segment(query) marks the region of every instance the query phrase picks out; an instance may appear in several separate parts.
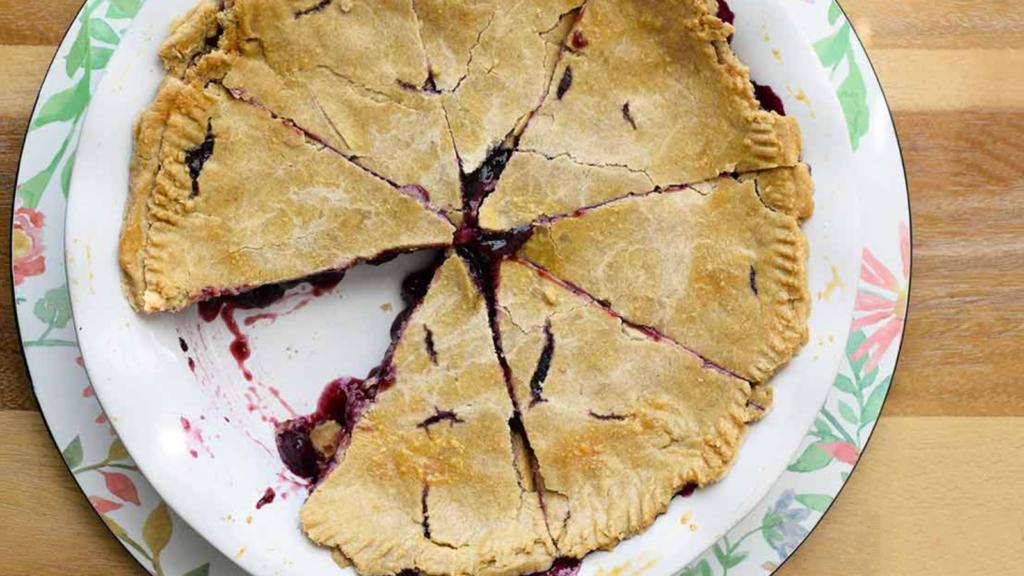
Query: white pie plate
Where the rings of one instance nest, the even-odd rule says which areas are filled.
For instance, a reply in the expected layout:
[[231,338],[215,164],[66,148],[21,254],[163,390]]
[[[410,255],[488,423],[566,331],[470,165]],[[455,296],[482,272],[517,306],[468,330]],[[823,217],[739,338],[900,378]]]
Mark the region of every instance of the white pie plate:
[[[388,328],[401,306],[397,287],[403,275],[424,262],[426,255],[409,255],[377,268],[365,266],[351,271],[337,289],[278,319],[245,326],[242,319],[260,312],[287,312],[305,298],[298,294],[263,311],[237,313],[254,353],[247,366],[255,378],[247,383],[228,349],[232,336],[222,322],[203,323],[194,307],[178,314],[143,318],[133,313],[122,296],[115,252],[128,180],[132,122],[151,100],[163,75],[155,54],[171,21],[189,9],[197,0],[166,0],[145,4],[115,54],[89,108],[71,184],[65,235],[68,277],[77,334],[87,370],[104,409],[138,466],[165,500],[206,539],[252,574],[304,576],[338,571],[326,551],[313,546],[300,531],[297,517],[305,492],[292,482],[275,453],[272,426],[265,418],[287,419],[289,405],[298,413],[310,413],[324,384],[340,376],[361,376],[378,363],[389,341]],[[755,80],[787,95],[787,112],[799,120],[804,138],[804,159],[811,164],[817,187],[815,215],[803,226],[810,242],[809,283],[814,298],[809,345],[774,379],[777,405],[767,418],[753,427],[729,475],[722,482],[675,501],[650,529],[609,551],[589,555],[581,572],[590,575],[638,559],[648,575],[674,574],[724,534],[760,501],[790,461],[830,390],[844,348],[858,283],[861,243],[858,196],[848,172],[852,154],[840,105],[812,49],[777,0],[730,0],[737,17],[734,49],[752,69]],[[256,510],[255,504],[270,486],[279,494],[275,502]],[[182,351],[178,338],[189,344],[188,354]],[[293,292],[309,293],[303,285]]]

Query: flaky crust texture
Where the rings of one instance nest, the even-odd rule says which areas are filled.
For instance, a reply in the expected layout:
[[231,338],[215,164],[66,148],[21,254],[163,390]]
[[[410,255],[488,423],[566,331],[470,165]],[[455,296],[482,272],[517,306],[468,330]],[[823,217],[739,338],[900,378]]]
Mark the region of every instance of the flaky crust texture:
[[[807,245],[797,219],[764,203],[758,193],[757,177],[741,183],[725,176],[711,183],[675,191],[622,199],[570,217],[542,224],[522,249],[521,256],[593,295],[635,322],[655,328],[730,371],[754,382],[764,382],[807,341],[807,319],[810,309],[806,273]],[[785,173],[761,175],[773,183],[777,196],[782,189],[802,198],[809,193],[796,178],[803,170],[780,169]],[[778,205],[801,205],[807,201],[774,198]]]
[[[512,576],[546,570],[557,557],[580,558],[645,530],[683,487],[714,483],[728,473],[750,424],[766,416],[774,400],[770,379],[808,340],[807,241],[799,225],[814,213],[811,169],[800,161],[801,133],[795,120],[760,108],[747,69],[728,47],[733,28],[718,18],[716,0],[220,0],[203,0],[173,25],[159,54],[168,76],[138,121],[119,253],[125,295],[138,312],[174,311],[200,300],[347,267],[397,252],[443,247],[448,250],[424,298],[410,311],[378,374],[364,385],[377,394],[301,511],[302,530],[338,562],[368,576],[400,574]],[[497,181],[487,183],[479,210],[463,179],[494,170],[494,151],[510,153]],[[481,237],[508,251],[492,273],[476,253]],[[321,435],[336,440],[340,425]]]
[[[193,301],[254,286],[300,278],[320,271],[338,270],[387,253],[450,243],[453,228],[449,221],[425,208],[414,196],[405,194],[336,155],[322,149],[262,109],[231,98],[221,86],[187,83],[167,78],[153,108],[139,121],[130,202],[120,245],[126,288],[136,309],[149,312],[180,309]],[[196,179],[191,167],[205,142],[211,145]],[[152,159],[156,146],[159,161]]]
[[[728,471],[748,423],[762,412],[747,406],[752,394],[751,383],[706,366],[700,358],[673,342],[648,338],[603,308],[519,262],[504,263],[499,297],[503,348],[512,371],[514,389],[544,484],[551,534],[561,554],[578,558],[592,550],[607,548],[647,527],[667,506],[672,497],[687,484],[702,486],[719,479]],[[541,383],[533,374],[544,351],[550,354],[550,365]]]
[[490,331],[483,295],[477,291],[461,258],[452,255],[437,272],[425,300],[410,317],[395,348],[393,382],[379,394],[376,402],[356,427],[343,460],[307,501],[301,513],[303,527],[315,542],[339,549],[362,574],[392,574],[411,569],[423,574],[441,574],[505,576],[541,570],[550,565],[556,551],[547,532],[539,498],[523,482],[508,422],[514,412],[495,351],[489,345]]

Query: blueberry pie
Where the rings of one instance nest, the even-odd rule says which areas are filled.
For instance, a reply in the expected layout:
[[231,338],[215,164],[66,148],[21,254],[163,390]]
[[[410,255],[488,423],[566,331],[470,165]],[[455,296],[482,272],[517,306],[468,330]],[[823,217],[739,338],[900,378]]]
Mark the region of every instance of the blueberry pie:
[[139,312],[175,311],[198,301],[289,282],[419,249],[443,248],[443,256],[421,277],[382,362],[364,379],[337,380],[329,407],[277,427],[278,449],[286,465],[313,486],[300,515],[308,537],[363,575],[411,574],[516,576],[556,568],[645,530],[681,490],[716,482],[727,473],[750,424],[766,415],[774,401],[769,379],[798,352],[808,339],[807,244],[799,225],[813,212],[811,168],[800,162],[800,132],[795,119],[764,108],[746,69],[728,46],[733,28],[716,0],[253,0],[206,0],[176,22],[159,54],[168,73],[152,104],[138,119],[120,252],[126,299]]

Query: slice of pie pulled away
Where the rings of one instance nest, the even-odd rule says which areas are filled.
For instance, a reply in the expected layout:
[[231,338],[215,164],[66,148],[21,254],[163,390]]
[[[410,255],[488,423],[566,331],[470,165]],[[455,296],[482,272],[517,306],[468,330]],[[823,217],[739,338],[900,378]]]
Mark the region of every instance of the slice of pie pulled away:
[[811,169],[800,162],[800,131],[794,119],[760,105],[747,70],[728,46],[734,30],[715,0],[534,0],[512,4],[489,0],[204,0],[176,23],[160,52],[168,76],[138,123],[119,257],[127,302],[139,312],[175,311],[202,300],[296,280],[420,249],[443,249],[428,286],[403,315],[385,359],[366,380],[349,380],[343,415],[323,424],[299,419],[278,428],[278,447],[292,471],[313,481],[300,519],[305,534],[363,575],[513,575],[547,571],[557,559],[577,559],[647,529],[681,489],[716,482],[728,472],[750,424],[764,416],[773,404],[770,380],[808,341],[807,243],[799,225],[813,213]]

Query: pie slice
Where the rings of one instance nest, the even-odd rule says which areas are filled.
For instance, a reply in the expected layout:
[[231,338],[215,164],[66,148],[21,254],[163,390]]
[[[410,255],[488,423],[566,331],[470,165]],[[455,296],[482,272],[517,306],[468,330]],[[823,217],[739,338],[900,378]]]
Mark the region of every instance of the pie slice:
[[391,364],[381,372],[382,384],[375,402],[355,425],[350,442],[335,468],[313,493],[301,511],[302,525],[312,540],[336,548],[364,575],[393,574],[410,569],[422,574],[515,575],[546,569],[556,552],[547,531],[538,495],[530,490],[527,470],[522,469],[509,424],[514,410],[493,345],[485,301],[460,257],[452,256],[439,269],[423,301],[408,318],[393,349]]
[[[289,120],[350,159],[399,186],[420,186],[428,195],[432,206],[453,214],[461,209],[459,162],[440,96],[419,90],[427,78],[426,57],[418,40],[414,11],[411,2],[387,2],[377,6],[366,1],[313,3],[254,0],[236,0],[232,5],[219,10],[211,1],[200,5],[177,25],[161,52],[167,70],[180,76],[192,75],[221,83],[237,96],[265,107],[276,115]],[[388,46],[389,58],[381,58],[380,46]]]
[[513,387],[544,485],[550,531],[561,554],[579,558],[593,550],[607,548],[649,526],[666,508],[672,497],[688,484],[703,486],[725,476],[746,430],[746,423],[756,419],[767,406],[751,405],[752,384],[706,365],[701,358],[677,344],[632,327],[607,308],[519,261],[503,263],[498,297],[502,347],[511,371]]
[[767,206],[758,194],[760,180],[765,180],[775,206],[798,206],[794,214],[808,212],[811,181],[801,179],[807,172],[801,168],[750,176],[739,182],[728,176],[698,187],[631,197],[541,224],[518,254],[604,302],[633,322],[656,329],[729,371],[754,382],[763,382],[806,344],[809,307],[806,272],[807,245],[796,217]]
[[567,34],[585,0],[530,0],[512,3],[495,0],[472,2],[454,2],[443,0],[416,0],[415,5],[420,25],[420,32],[431,67],[432,79],[442,96],[464,172],[471,173],[479,168],[491,150],[504,143],[508,136],[518,134],[528,117],[548,91],[555,65]]
[[154,103],[136,125],[129,198],[119,247],[125,293],[134,309],[147,312],[180,309],[194,301],[346,267],[391,253],[450,243],[454,229],[446,218],[428,209],[417,195],[404,193],[316,143],[263,110],[236,99],[216,83],[208,86],[167,78]]
[[747,69],[733,54],[726,40],[734,28],[715,17],[716,3],[699,0],[590,0],[569,38],[566,51],[558,64],[547,97],[521,137],[519,148],[480,216],[485,228],[521,225],[542,216],[558,214],[635,192],[701,181],[729,173],[796,165],[800,151],[800,135],[796,120],[760,109]]

